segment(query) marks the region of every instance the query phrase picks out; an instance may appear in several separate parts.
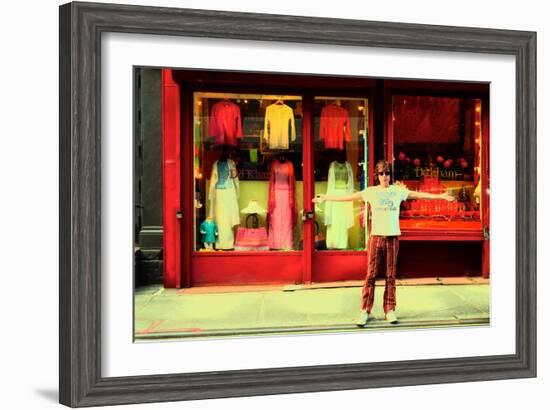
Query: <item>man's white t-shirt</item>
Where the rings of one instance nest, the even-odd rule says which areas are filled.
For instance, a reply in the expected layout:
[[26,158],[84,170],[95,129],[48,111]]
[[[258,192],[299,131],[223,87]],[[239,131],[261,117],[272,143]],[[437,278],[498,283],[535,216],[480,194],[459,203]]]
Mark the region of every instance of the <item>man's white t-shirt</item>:
[[369,203],[371,208],[372,218],[371,235],[388,236],[396,236],[401,234],[399,223],[400,203],[408,198],[409,191],[406,187],[398,185],[391,185],[386,188],[382,188],[379,184],[365,189],[361,193],[364,202]]

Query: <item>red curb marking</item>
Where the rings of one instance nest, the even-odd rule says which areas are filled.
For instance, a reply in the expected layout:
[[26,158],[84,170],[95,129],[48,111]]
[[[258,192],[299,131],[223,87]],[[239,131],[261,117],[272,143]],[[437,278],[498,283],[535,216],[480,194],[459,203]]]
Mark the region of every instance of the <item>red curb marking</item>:
[[150,323],[148,327],[136,333],[143,335],[147,334],[160,333],[188,332],[200,333],[204,330],[201,328],[172,328],[160,330],[157,332],[154,331],[166,320],[157,320]]
[[161,324],[165,321],[163,320],[158,320],[156,321],[152,321],[147,328],[144,329],[138,332],[138,334],[146,334],[153,333],[154,329],[155,329]]
[[170,332],[190,332],[199,333],[203,331],[203,329],[201,328],[176,328],[172,329],[166,329],[162,332],[172,333]]

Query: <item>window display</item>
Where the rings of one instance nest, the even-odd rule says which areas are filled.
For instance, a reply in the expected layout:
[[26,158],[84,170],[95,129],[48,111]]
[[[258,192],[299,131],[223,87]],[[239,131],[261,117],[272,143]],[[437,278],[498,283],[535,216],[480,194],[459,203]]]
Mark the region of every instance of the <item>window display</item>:
[[[291,251],[303,249],[303,222],[307,217],[303,210],[303,130],[302,97],[295,95],[273,95],[234,93],[194,92],[195,250],[213,249],[227,251]],[[475,227],[481,222],[481,100],[472,98],[434,97],[423,95],[391,95],[392,125],[388,131],[393,149],[394,180],[411,190],[435,193],[449,192],[457,198],[456,202],[417,199],[402,202],[399,222],[403,228],[444,229],[455,223]],[[344,195],[364,189],[368,184],[368,98],[335,96],[313,97],[310,116],[313,127],[313,157],[314,191],[334,195]],[[320,251],[365,250],[369,229],[364,204],[328,201],[314,206],[315,237],[323,239],[323,246],[313,247]],[[216,224],[217,234],[214,246],[204,240],[201,225],[208,217]],[[255,204],[261,212],[249,213],[250,204]]]
[[481,224],[481,140],[482,136],[481,121],[481,103],[480,99],[400,95],[394,95],[392,101],[392,108],[394,167],[395,179],[404,183],[409,189],[433,193],[448,192],[457,198],[457,202],[414,200],[409,200],[403,204],[401,212],[402,225],[409,227],[437,227],[437,221],[473,223]]
[[[366,186],[365,181],[368,167],[367,120],[367,100],[363,98],[325,97],[316,97],[314,106],[315,138],[315,192],[333,195],[345,195],[361,189]],[[363,215],[364,207],[356,206],[350,202],[327,201],[324,203],[315,205],[317,219],[320,227],[318,235],[324,237],[326,246],[324,248],[316,247],[317,250],[361,250],[365,248],[366,235]]]
[[302,240],[302,225],[298,218],[298,210],[302,207],[302,102],[300,96],[201,92],[194,92],[194,120],[193,136],[194,142],[195,210],[195,251],[208,250],[210,241],[203,241],[201,224],[209,215],[217,227],[217,236],[213,249],[220,251],[237,251],[297,250]]

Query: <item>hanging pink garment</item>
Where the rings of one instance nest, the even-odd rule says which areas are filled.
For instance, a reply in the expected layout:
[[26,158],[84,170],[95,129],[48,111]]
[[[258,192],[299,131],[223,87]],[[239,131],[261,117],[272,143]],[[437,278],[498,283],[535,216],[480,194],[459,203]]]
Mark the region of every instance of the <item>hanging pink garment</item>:
[[283,163],[276,160],[271,164],[270,175],[270,181],[268,211],[269,231],[269,237],[268,244],[271,249],[293,249],[293,228],[297,220],[297,212],[295,198],[295,179],[293,166],[291,162],[287,161]]

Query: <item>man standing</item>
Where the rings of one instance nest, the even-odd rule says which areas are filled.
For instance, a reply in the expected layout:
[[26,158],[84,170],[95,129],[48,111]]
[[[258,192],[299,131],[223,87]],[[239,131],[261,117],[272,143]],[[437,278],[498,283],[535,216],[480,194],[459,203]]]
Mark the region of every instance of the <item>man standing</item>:
[[362,191],[345,196],[334,196],[321,194],[312,200],[316,203],[320,203],[324,201],[346,201],[361,200],[370,204],[372,225],[367,247],[368,251],[367,273],[362,292],[361,310],[356,322],[357,326],[366,326],[373,305],[376,275],[382,263],[386,263],[386,279],[383,306],[387,322],[397,323],[397,318],[395,314],[396,300],[396,289],[395,284],[400,231],[399,220],[400,203],[408,199],[443,199],[454,202],[455,198],[451,195],[446,193],[438,194],[410,191],[403,185],[390,184],[391,180],[391,168],[390,163],[381,159],[375,166],[375,172],[377,184]]

